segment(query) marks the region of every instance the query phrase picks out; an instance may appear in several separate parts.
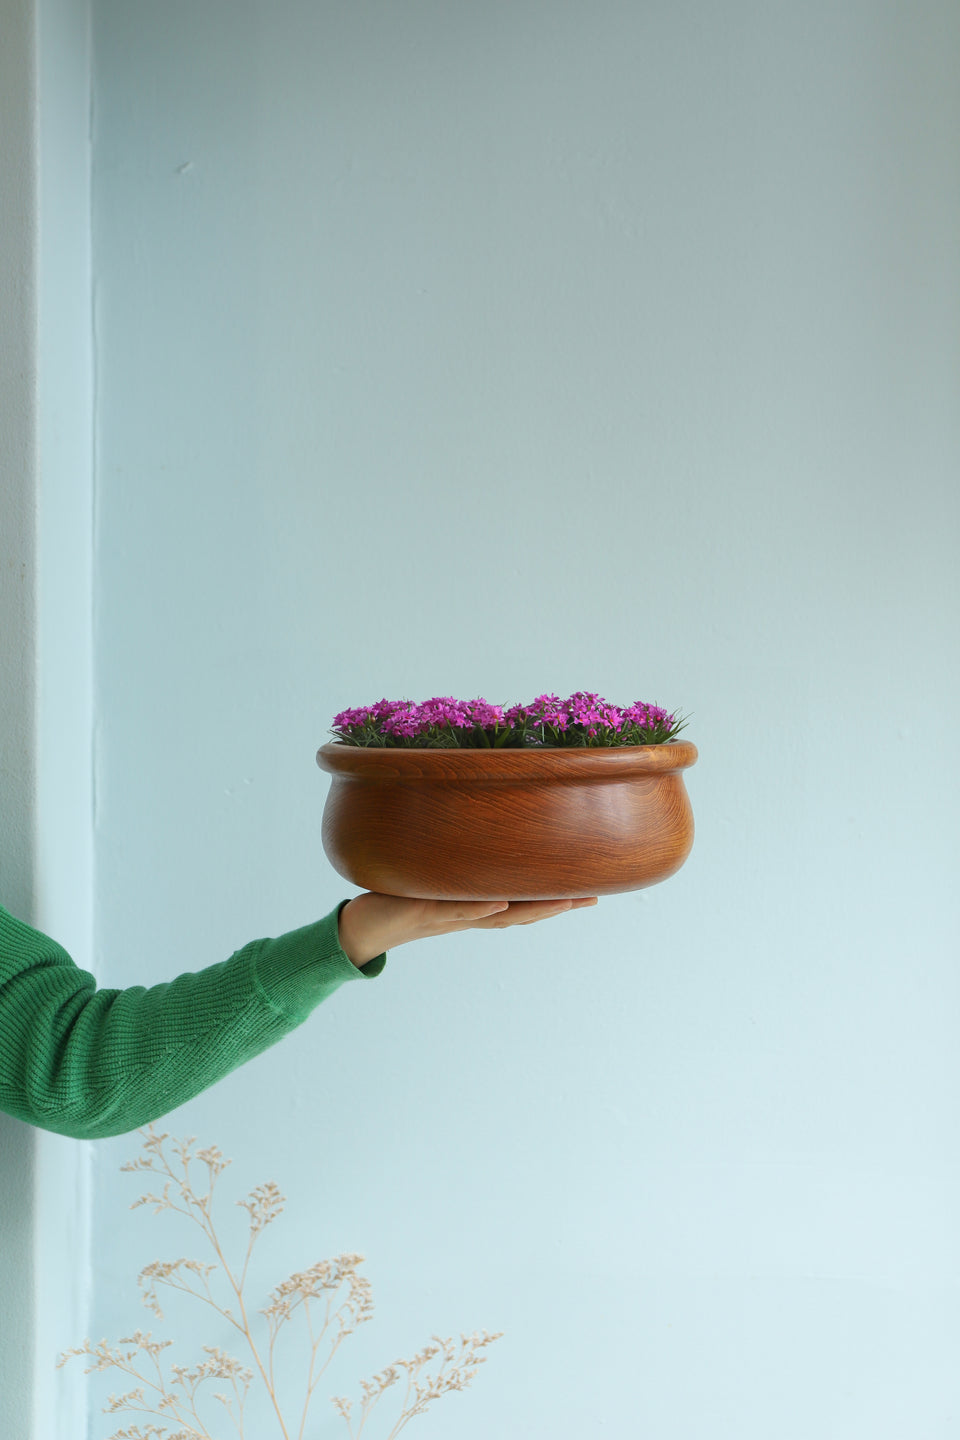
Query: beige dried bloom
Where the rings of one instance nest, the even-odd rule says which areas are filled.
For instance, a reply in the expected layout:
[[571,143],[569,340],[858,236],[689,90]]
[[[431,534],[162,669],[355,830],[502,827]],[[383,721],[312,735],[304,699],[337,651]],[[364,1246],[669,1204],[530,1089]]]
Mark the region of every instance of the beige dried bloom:
[[237,1205],[247,1210],[250,1220],[250,1227],[253,1234],[258,1234],[282,1212],[286,1197],[282,1196],[274,1182],[269,1182],[257,1187],[244,1199],[236,1201]]
[[104,1409],[106,1413],[111,1413],[121,1409],[133,1408],[130,1403],[135,1401],[141,1404],[144,1400],[144,1392],[142,1388],[137,1388],[120,1395],[110,1394]]
[[232,1162],[224,1157],[218,1147],[212,1146],[196,1151],[196,1157],[207,1166],[212,1179],[216,1179]]
[[339,1291],[346,1283],[347,1295],[341,1306],[331,1312],[331,1318],[335,1318],[342,1333],[349,1333],[372,1316],[373,1308],[369,1280],[357,1274],[357,1267],[365,1258],[355,1254],[345,1254],[332,1259],[322,1260],[306,1271],[296,1272],[277,1286],[271,1294],[270,1301],[260,1312],[278,1326],[290,1318],[298,1306],[329,1293]]
[[161,1428],[150,1424],[145,1428],[135,1426],[115,1432],[111,1440],[195,1440],[199,1433],[182,1429],[173,1435],[165,1428]]
[[[490,1333],[484,1331],[461,1337],[459,1349],[450,1338],[432,1337],[432,1341],[410,1360],[396,1362],[397,1367],[407,1372],[407,1388],[402,1413],[389,1435],[388,1440],[392,1440],[416,1415],[423,1413],[433,1401],[448,1392],[466,1389],[475,1377],[479,1367],[487,1358],[479,1352],[502,1336],[502,1332]],[[440,1364],[431,1372],[426,1368],[439,1356]]]
[[69,1349],[60,1356],[56,1368],[61,1368],[70,1357],[86,1356],[93,1362],[84,1368],[87,1374],[111,1368],[126,1369],[142,1352],[153,1360],[174,1342],[168,1340],[152,1342],[150,1332],[143,1336],[138,1330],[133,1337],[120,1338],[119,1344],[135,1347],[124,1352],[108,1345],[105,1339],[95,1344],[87,1338],[82,1346]]
[[[286,1201],[275,1182],[265,1182],[236,1203],[247,1211],[249,1222],[246,1250],[239,1264],[227,1260],[212,1216],[216,1182],[230,1163],[215,1145],[196,1150],[195,1136],[177,1141],[150,1128],[143,1132],[142,1155],[120,1167],[124,1172],[150,1172],[164,1181],[160,1193],[142,1193],[130,1208],[152,1205],[155,1213],[174,1210],[197,1225],[216,1258],[208,1262],[187,1258],[156,1260],[145,1266],[137,1277],[143,1305],[161,1320],[160,1286],[192,1296],[215,1310],[243,1339],[253,1365],[248,1366],[214,1345],[202,1347],[205,1358],[190,1365],[170,1364],[167,1376],[161,1366],[161,1354],[174,1342],[137,1330],[114,1345],[88,1340],[62,1354],[58,1366],[77,1356],[87,1359],[86,1373],[116,1369],[133,1381],[131,1388],[108,1397],[103,1413],[136,1412],[154,1419],[114,1432],[108,1440],[215,1440],[199,1409],[209,1397],[225,1410],[240,1440],[245,1440],[244,1411],[250,1387],[259,1376],[282,1440],[305,1440],[308,1411],[318,1384],[343,1340],[374,1315],[371,1286],[359,1269],[365,1257],[348,1252],[295,1272],[275,1287],[260,1312],[268,1325],[265,1339],[254,1336],[245,1288],[251,1255],[260,1235],[283,1211]],[[479,1352],[499,1336],[478,1332],[455,1343],[437,1336],[410,1360],[398,1360],[359,1385],[362,1399],[356,1416],[351,1400],[337,1396],[332,1402],[353,1440],[361,1434],[377,1401],[405,1376],[406,1386],[402,1407],[386,1440],[394,1440],[407,1423],[445,1392],[467,1388],[486,1357]],[[293,1409],[279,1394],[275,1373],[275,1350],[282,1328],[294,1320],[307,1332],[309,1365],[301,1404]],[[195,1186],[190,1169],[196,1161],[205,1168],[205,1186]],[[226,1389],[203,1389],[211,1381],[226,1382]]]
[[[423,1413],[433,1401],[449,1391],[467,1389],[485,1358],[480,1352],[501,1336],[502,1332],[491,1334],[484,1331],[461,1337],[459,1349],[450,1338],[436,1336],[411,1359],[398,1361],[370,1379],[361,1382],[362,1400],[356,1430],[352,1423],[353,1405],[345,1397],[334,1397],[332,1402],[346,1423],[351,1437],[360,1437],[373,1407],[385,1391],[396,1383],[404,1371],[407,1381],[402,1410],[387,1438],[393,1440],[415,1416]],[[439,1357],[439,1364],[431,1371],[427,1367]]]
[[[219,1268],[214,1264],[203,1264],[199,1261],[182,1258],[175,1261],[154,1261],[143,1268],[137,1278],[143,1304],[161,1319],[165,1318],[157,1294],[157,1285],[163,1285],[214,1303],[208,1277]],[[196,1276],[202,1287],[202,1291],[185,1279],[183,1272]]]
[[390,1365],[370,1379],[360,1381],[361,1389],[365,1401],[372,1401],[378,1399],[384,1392],[398,1381],[400,1377],[400,1372],[396,1365]]

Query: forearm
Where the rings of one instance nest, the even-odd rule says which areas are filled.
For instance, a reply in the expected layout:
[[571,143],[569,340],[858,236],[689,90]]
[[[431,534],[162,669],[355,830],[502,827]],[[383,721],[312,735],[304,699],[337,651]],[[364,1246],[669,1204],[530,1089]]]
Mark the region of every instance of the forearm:
[[339,945],[336,910],[320,922],[272,940],[256,940],[225,961],[150,988],[98,989],[93,976],[77,967],[59,945],[0,911],[0,1108],[32,1124],[82,1138],[97,1138],[134,1129],[185,1102],[289,1033],[343,983],[359,974]]

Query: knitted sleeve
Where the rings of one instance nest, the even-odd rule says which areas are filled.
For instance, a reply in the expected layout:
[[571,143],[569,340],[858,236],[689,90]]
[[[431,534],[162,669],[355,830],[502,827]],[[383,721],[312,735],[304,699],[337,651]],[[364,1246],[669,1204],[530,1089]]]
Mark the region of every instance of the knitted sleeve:
[[0,1109],[36,1126],[78,1138],[101,1138],[134,1130],[182,1104],[289,1033],[345,981],[380,974],[387,960],[384,953],[357,970],[340,947],[337,921],[343,902],[324,919],[276,938],[253,941],[224,961],[151,987],[98,988],[94,976],[78,967],[59,944],[0,909]]

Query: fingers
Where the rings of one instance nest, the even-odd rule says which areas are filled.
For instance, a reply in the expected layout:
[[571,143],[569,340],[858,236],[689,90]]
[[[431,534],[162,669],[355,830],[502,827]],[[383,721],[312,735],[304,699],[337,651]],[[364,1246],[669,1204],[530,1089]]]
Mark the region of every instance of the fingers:
[[500,914],[508,910],[509,902],[505,900],[473,901],[452,901],[426,900],[418,902],[420,921],[423,934],[443,934],[474,927],[486,921],[494,923]]
[[475,920],[471,924],[471,928],[507,928],[511,926],[531,924],[573,910],[597,904],[598,897],[584,897],[575,899],[557,899],[530,901],[513,901],[499,913]]
[[449,907],[450,917],[456,920],[466,920],[470,921],[507,910],[510,902],[503,900],[494,901],[460,902],[436,902],[439,906]]
[[521,908],[521,901],[509,908],[515,913],[512,920],[504,916],[504,924],[519,924],[523,925],[535,923],[568,912],[574,908],[574,901],[570,899],[552,901],[528,902],[530,909]]

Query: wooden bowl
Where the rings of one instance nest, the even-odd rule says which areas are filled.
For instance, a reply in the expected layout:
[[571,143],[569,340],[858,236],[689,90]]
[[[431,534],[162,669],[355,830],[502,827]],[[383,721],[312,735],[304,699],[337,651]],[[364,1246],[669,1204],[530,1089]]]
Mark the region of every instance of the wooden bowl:
[[333,776],[323,815],[322,836],[325,853],[338,873],[361,888],[389,894],[432,899],[502,899],[575,898],[624,892],[651,886],[678,871],[693,844],[693,817],[682,774],[698,758],[695,745],[681,741],[658,745],[614,748],[468,749],[369,748],[330,743],[318,750],[317,764]]

